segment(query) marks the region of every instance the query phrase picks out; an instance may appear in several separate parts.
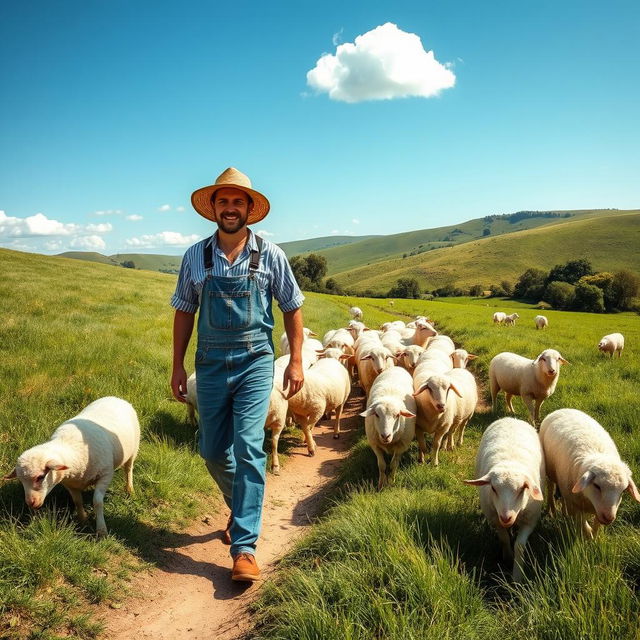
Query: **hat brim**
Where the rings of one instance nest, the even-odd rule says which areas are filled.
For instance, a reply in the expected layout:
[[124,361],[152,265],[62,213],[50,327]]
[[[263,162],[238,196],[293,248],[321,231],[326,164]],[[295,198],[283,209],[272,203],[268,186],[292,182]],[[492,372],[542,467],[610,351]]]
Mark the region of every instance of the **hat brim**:
[[207,186],[197,190],[191,195],[191,199],[192,205],[197,212],[204,217],[212,221],[216,222],[214,209],[211,201],[211,197],[215,191],[221,188],[230,187],[239,189],[250,195],[253,201],[253,208],[248,217],[247,224],[254,224],[265,218],[269,212],[270,208],[270,204],[267,198],[259,192],[242,185],[227,183]]

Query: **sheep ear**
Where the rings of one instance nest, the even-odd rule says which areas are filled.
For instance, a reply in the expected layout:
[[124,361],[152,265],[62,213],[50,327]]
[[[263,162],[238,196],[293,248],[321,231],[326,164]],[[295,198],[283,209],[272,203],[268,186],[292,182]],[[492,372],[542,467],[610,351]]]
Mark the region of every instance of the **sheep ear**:
[[566,365],[570,364],[567,360],[562,357],[558,357],[560,358],[558,359],[561,364]]
[[373,359],[371,354],[364,356],[360,358],[360,361],[368,360],[372,360]]
[[539,501],[543,501],[544,498],[541,490],[539,486],[530,480],[527,480],[524,486],[528,489],[531,496],[534,500]]
[[634,499],[638,502],[640,502],[640,492],[639,492],[637,487],[632,479],[630,477],[627,489],[627,490]]
[[9,474],[4,476],[3,480],[8,480],[13,479],[17,477],[17,473],[15,467]]
[[455,392],[458,397],[463,397],[462,395],[452,382],[449,388]]
[[400,410],[400,415],[407,418],[415,418],[416,416],[417,415],[407,410],[402,410],[401,412]]
[[463,480],[464,483],[468,485],[479,486],[483,486],[489,484],[490,484],[490,478],[489,474],[486,474],[486,475],[476,479],[468,480]]
[[309,331],[309,336],[317,337],[317,334],[315,332],[311,331]]
[[51,460],[46,463],[45,467],[46,471],[57,470],[55,471],[67,470],[69,467],[52,460]]
[[427,383],[423,383],[412,395],[414,396],[412,397],[416,397],[421,393],[426,390],[428,390],[428,386]]
[[469,360],[472,360],[477,358],[479,356],[472,354],[468,354],[468,356],[467,356]]
[[350,358],[351,356],[351,354],[343,354],[338,358],[341,360],[346,360]]
[[375,414],[375,410],[373,406],[371,406],[359,414],[360,416],[365,418],[371,416]]
[[572,493],[577,493],[581,492],[593,481],[595,476],[594,472],[589,470],[583,474],[581,478],[576,482],[572,489]]

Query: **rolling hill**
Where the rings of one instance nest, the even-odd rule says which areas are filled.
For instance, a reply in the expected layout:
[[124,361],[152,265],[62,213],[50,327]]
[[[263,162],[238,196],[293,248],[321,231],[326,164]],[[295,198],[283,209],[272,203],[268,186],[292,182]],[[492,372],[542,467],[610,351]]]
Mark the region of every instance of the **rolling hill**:
[[590,258],[594,269],[614,271],[625,267],[640,272],[640,211],[627,212],[610,212],[606,215],[573,217],[554,224],[495,237],[489,237],[404,258],[400,257],[335,273],[331,276],[341,285],[356,291],[370,290],[377,293],[386,292],[400,277],[412,277],[417,279],[422,289],[431,289],[446,285],[469,286],[478,283],[486,286],[504,279],[515,281],[520,274],[529,267],[547,269],[571,259]]
[[288,258],[301,254],[320,251],[335,247],[343,246],[375,238],[379,238],[381,236],[369,235],[363,236],[328,236],[297,241],[278,243],[285,253]]

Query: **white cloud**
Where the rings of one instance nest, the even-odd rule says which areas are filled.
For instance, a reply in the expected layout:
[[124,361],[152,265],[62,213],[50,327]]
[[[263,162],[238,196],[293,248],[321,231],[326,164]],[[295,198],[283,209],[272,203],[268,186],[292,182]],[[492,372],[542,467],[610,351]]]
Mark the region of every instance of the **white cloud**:
[[345,28],[341,28],[339,32],[334,33],[332,37],[332,43],[335,47],[339,44],[342,39],[342,35]]
[[54,251],[62,249],[63,245],[61,241],[57,240],[51,240],[53,241],[48,241],[43,244],[44,249],[50,251]]
[[139,237],[135,237],[125,240],[125,244],[130,247],[143,248],[149,248],[169,246],[178,247],[188,246],[202,238],[196,234],[184,235],[178,232],[164,231],[159,233],[150,235],[144,235]]
[[81,229],[81,226],[71,223],[64,223],[48,218],[44,214],[40,213],[24,218],[20,218],[8,216],[4,211],[0,211],[0,237],[9,237],[13,238],[20,237],[55,236],[68,236]]
[[455,86],[455,74],[435,59],[433,51],[425,51],[419,36],[400,30],[395,24],[387,23],[355,38],[355,43],[345,43],[337,46],[335,54],[325,54],[320,57],[314,68],[307,73],[307,84],[320,92],[327,92],[331,99],[352,103],[368,100],[390,99],[413,96],[428,97],[437,95],[444,89]]
[[361,223],[360,222],[359,219],[354,218],[353,220],[352,218],[352,223],[357,225]]
[[93,215],[97,216],[118,215],[122,214],[122,210],[116,210],[110,209],[108,210],[99,210],[95,211]]
[[88,224],[86,227],[86,231],[93,233],[106,233],[112,231],[113,227],[111,223],[101,223],[99,224]]
[[161,212],[165,212],[171,210],[171,206],[169,204],[165,204],[158,207],[158,211]]
[[69,242],[69,246],[71,249],[86,250],[101,250],[106,248],[106,243],[99,235],[90,235],[88,236],[78,236]]
[[176,206],[176,211],[179,212],[183,212],[185,211],[185,207],[183,206],[178,206],[177,208]]
[[256,233],[257,235],[262,237],[265,238],[274,236],[275,234],[271,232],[264,230],[257,230]]
[[339,230],[335,229],[334,228],[331,232],[331,234],[338,234],[339,232]]
[[143,219],[143,216],[136,214],[133,214],[126,216],[126,220],[133,221],[139,221]]

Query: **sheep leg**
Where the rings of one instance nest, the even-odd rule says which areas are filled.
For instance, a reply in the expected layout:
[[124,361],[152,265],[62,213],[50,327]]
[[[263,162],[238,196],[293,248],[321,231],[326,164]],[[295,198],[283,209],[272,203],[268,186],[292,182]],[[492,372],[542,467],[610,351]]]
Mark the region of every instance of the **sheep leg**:
[[594,518],[594,522],[591,526],[592,534],[593,539],[595,539],[597,535],[600,528],[600,523],[597,518]]
[[284,426],[277,426],[271,429],[272,436],[271,439],[272,449],[272,453],[271,470],[274,475],[279,475],[280,469],[278,452],[278,448],[279,438]]
[[514,413],[514,409],[512,404],[513,394],[510,394],[505,392],[505,401],[507,408],[509,412]]
[[575,513],[574,517],[578,530],[586,539],[593,539],[593,535],[591,527],[582,513]]
[[538,400],[539,399],[535,399],[534,416],[534,425],[539,425],[541,421],[540,420],[540,411],[541,405],[543,401],[542,399]]
[[393,483],[395,480],[395,476],[397,468],[399,463],[400,457],[397,453],[394,453],[390,462],[388,474],[387,475],[389,483]]
[[187,408],[188,416],[190,423],[192,427],[196,427],[197,423],[196,419],[195,418],[195,410],[192,404],[187,403]]
[[106,524],[104,518],[104,498],[109,485],[113,476],[113,471],[111,473],[98,479],[94,490],[93,501],[94,510],[96,518],[96,534],[98,538],[106,536],[107,532]]
[[333,438],[338,440],[340,433],[340,421],[344,405],[340,405],[335,409],[336,415],[334,426],[334,433]]
[[495,414],[497,411],[497,395],[500,390],[497,380],[491,377],[490,382],[490,389],[492,401],[492,412]]
[[87,519],[87,515],[83,503],[82,494],[81,490],[69,487],[66,487],[68,491],[71,496],[75,506],[78,519],[79,523],[84,523]]
[[557,511],[556,507],[555,498],[555,482],[548,478],[547,485],[547,502],[550,516],[555,516]]
[[439,452],[442,440],[445,434],[443,433],[434,433],[433,444],[434,455],[433,460],[433,466],[439,466]]
[[513,553],[511,545],[511,539],[508,530],[500,526],[497,526],[496,530],[499,540],[501,544],[503,559],[504,560],[509,562],[513,560]]
[[134,495],[133,478],[133,467],[135,458],[131,457],[130,459],[126,461],[123,465],[123,469],[125,473],[126,484],[125,489],[128,495]]
[[377,459],[379,473],[378,484],[377,488],[380,490],[387,484],[387,480],[386,471],[387,467],[383,452],[377,448],[373,449]]
[[532,525],[524,525],[519,531],[514,544],[515,558],[513,568],[513,578],[515,582],[521,582],[523,577],[523,567],[524,553],[528,539],[534,528]]
[[467,424],[468,424],[470,418],[462,422],[458,429],[458,435],[457,446],[461,446],[463,444],[464,434],[465,429]]
[[314,456],[316,451],[316,445],[311,432],[312,425],[310,425],[305,421],[299,426],[303,432],[309,456]]
[[425,454],[427,453],[427,449],[425,437],[425,433],[420,429],[416,429],[416,437],[418,444],[419,449],[418,460],[419,464],[423,464],[425,459]]
[[534,427],[537,426],[536,418],[537,410],[535,406],[536,402],[532,396],[523,396],[522,399],[530,415],[530,418]]

